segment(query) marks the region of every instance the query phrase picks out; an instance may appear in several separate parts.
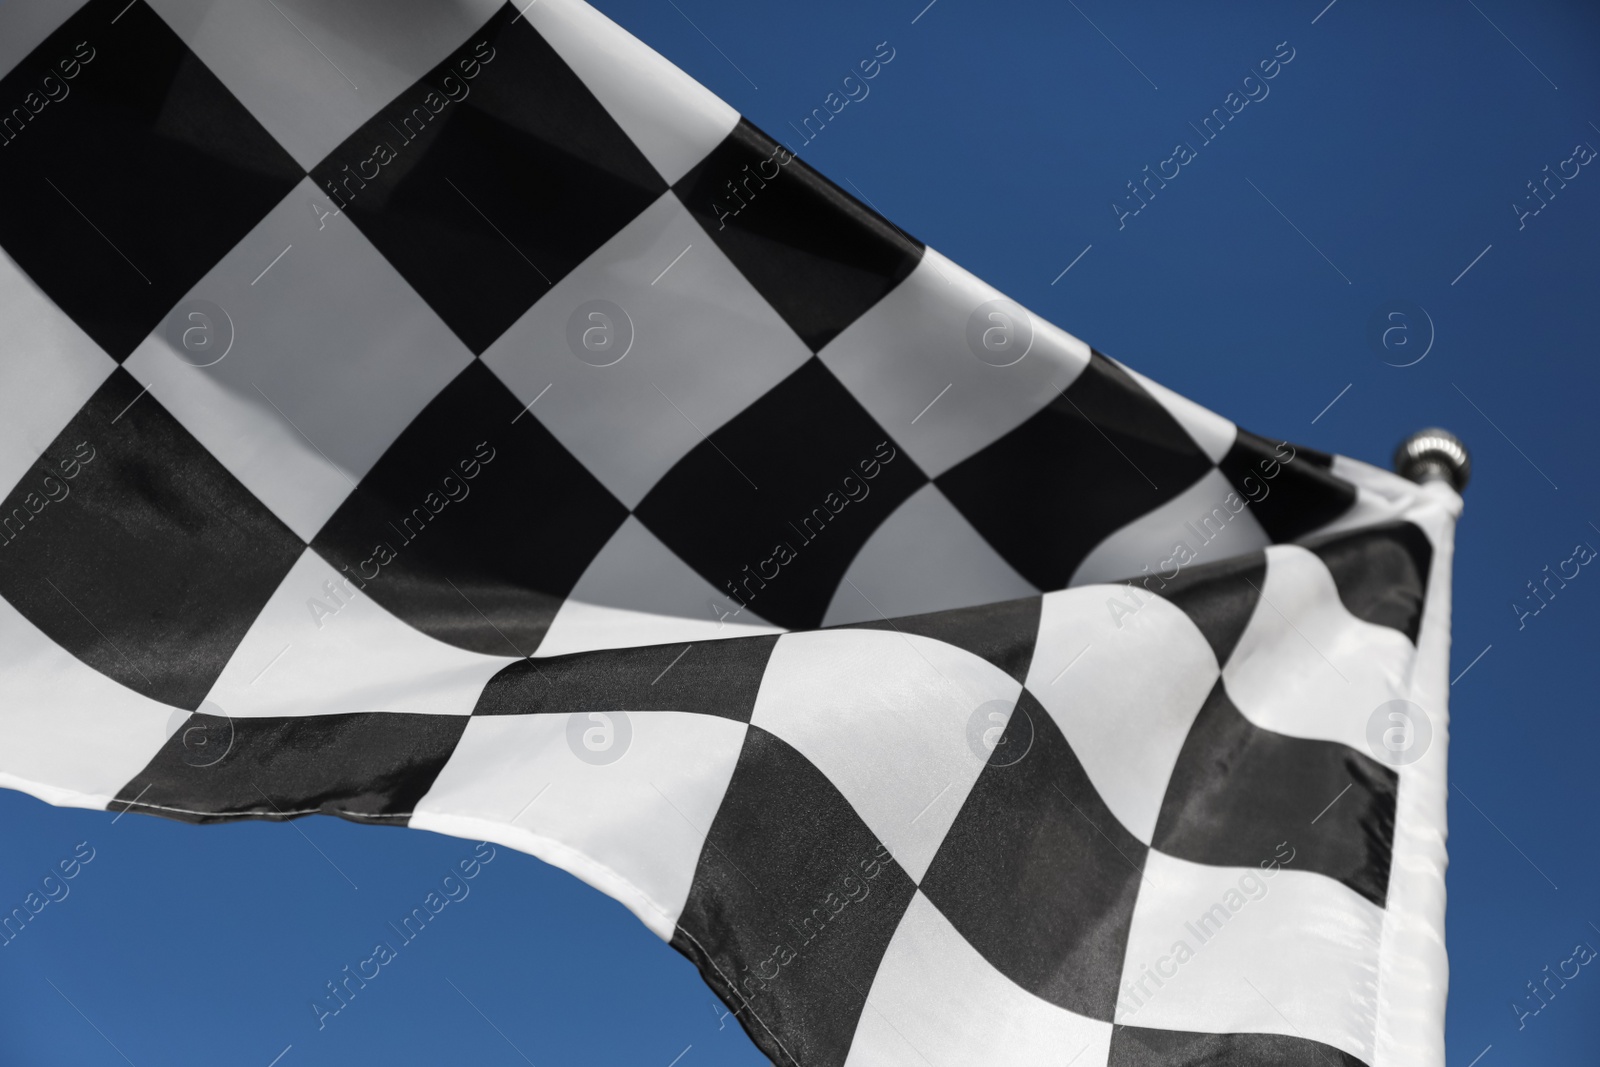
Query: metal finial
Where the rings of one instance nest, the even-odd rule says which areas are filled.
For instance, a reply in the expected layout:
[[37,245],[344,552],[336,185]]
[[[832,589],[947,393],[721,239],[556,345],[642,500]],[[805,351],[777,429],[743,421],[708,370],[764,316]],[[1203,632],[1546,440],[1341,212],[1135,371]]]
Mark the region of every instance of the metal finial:
[[1436,480],[1446,481],[1459,493],[1470,480],[1471,464],[1469,453],[1458,437],[1443,429],[1435,427],[1418,431],[1402,441],[1396,450],[1393,461],[1396,471],[1405,478],[1420,483]]

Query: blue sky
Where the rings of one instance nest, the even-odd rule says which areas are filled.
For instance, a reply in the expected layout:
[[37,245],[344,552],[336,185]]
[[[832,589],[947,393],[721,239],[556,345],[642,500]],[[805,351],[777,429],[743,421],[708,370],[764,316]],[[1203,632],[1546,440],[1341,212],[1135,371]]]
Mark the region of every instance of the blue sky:
[[[895,58],[801,155],[907,230],[1093,345],[1254,430],[1382,464],[1402,435],[1431,423],[1455,429],[1474,451],[1475,473],[1457,543],[1448,935],[1452,971],[1448,1035],[1451,1064],[1591,1064],[1600,1041],[1600,974],[1587,967],[1520,1029],[1511,1002],[1583,940],[1600,947],[1600,852],[1593,699],[1600,579],[1584,571],[1537,614],[1520,619],[1511,605],[1584,540],[1600,548],[1593,351],[1600,320],[1600,173],[1586,166],[1534,216],[1526,185],[1600,138],[1600,9],[1579,2],[1459,0],[1190,4],[895,2],[734,3],[729,0],[604,0],[598,6],[781,139],[886,40]],[[56,809],[0,791],[0,904],[9,910],[82,841],[94,856],[0,961],[0,1062],[36,1064],[257,1064],[409,1063],[727,1065],[764,1062],[685,961],[608,899],[536,860],[503,849],[378,979],[320,1032],[307,1003],[474,852],[471,842],[324,820],[198,828],[142,817]],[[1135,216],[1112,210],[1130,181],[1157,167],[1261,60],[1292,52],[1265,97],[1250,104]],[[1434,339],[1424,359],[1369,343],[1369,324],[1394,300],[1422,310]]]

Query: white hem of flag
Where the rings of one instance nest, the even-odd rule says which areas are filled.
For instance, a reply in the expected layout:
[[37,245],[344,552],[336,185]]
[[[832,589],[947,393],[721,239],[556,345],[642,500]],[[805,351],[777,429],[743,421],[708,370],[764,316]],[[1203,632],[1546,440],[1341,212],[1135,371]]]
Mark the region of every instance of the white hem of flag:
[[[1434,548],[1409,697],[1428,714],[1433,735],[1426,755],[1400,769],[1395,832],[1379,962],[1373,1067],[1445,1067],[1444,1017],[1449,974],[1444,931],[1448,779],[1450,611],[1455,522],[1462,509],[1462,497],[1442,482],[1421,485],[1403,515],[1425,530]],[[1337,473],[1363,484],[1361,464],[1347,463]],[[1391,487],[1394,475],[1378,471]]]
[[411,816],[408,827],[471,840],[483,840],[531,855],[576,877],[625,906],[662,940],[671,941],[677,924],[677,912],[665,908],[624,876],[564,842],[496,820],[435,812],[418,811]]

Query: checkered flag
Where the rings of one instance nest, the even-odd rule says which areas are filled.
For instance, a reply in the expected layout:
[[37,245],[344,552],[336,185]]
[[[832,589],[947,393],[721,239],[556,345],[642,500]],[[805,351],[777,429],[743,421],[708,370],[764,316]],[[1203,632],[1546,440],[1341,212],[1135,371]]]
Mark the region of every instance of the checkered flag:
[[18,0],[0,14],[0,326],[0,783],[58,804],[212,821],[325,814],[494,841],[550,861],[617,899],[694,962],[761,1049],[777,1064],[1442,1065],[1446,678],[1455,491],[1243,431],[1037,318],[850,196],[581,0],[416,4],[377,24],[340,5]]

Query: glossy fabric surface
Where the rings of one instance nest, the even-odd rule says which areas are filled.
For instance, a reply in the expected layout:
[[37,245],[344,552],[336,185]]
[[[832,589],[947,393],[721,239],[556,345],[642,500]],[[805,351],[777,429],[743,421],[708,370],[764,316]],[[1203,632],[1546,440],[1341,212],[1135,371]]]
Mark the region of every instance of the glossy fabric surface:
[[[0,783],[60,804],[144,812],[194,822],[325,814],[491,840],[547,859],[616,898],[694,962],[760,1048],[779,1064],[922,1064],[931,1055],[995,1064],[1442,1063],[1445,678],[1455,493],[1238,429],[1017,305],[873,211],[579,0],[411,6],[380,28],[345,10],[285,2],[307,34],[336,39],[366,91],[325,104],[299,37],[246,5],[95,1],[27,6],[0,92],[0,193],[36,208],[0,217]],[[885,46],[859,75],[895,62]]]

